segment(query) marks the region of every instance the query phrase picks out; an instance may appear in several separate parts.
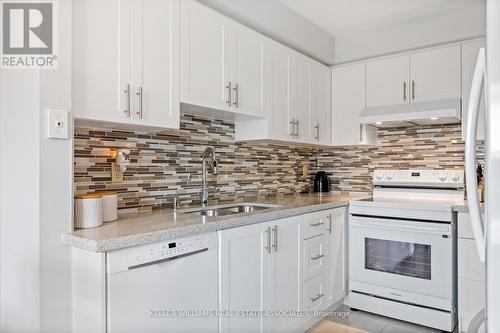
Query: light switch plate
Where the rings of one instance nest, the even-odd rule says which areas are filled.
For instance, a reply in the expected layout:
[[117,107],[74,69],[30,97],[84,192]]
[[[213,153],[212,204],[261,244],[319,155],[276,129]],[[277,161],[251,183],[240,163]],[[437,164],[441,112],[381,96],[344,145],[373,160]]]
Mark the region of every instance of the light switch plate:
[[69,113],[67,110],[47,109],[47,122],[48,120],[47,129],[47,137],[53,139],[69,139]]

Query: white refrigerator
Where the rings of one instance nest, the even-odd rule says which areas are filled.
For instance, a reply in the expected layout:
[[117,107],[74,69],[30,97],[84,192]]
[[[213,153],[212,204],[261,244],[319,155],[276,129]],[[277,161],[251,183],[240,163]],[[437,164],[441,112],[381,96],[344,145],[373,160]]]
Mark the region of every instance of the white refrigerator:
[[[486,263],[486,300],[485,309],[476,315],[469,328],[468,333],[483,332],[500,333],[500,0],[487,0],[486,27],[487,42],[485,49],[480,50],[471,88],[471,96],[468,109],[470,120],[467,125],[465,161],[467,193],[469,208],[477,247],[480,259]],[[476,166],[476,133],[481,94],[484,89],[486,104],[485,113],[485,128],[486,134],[485,151],[485,217],[483,221],[477,189]]]

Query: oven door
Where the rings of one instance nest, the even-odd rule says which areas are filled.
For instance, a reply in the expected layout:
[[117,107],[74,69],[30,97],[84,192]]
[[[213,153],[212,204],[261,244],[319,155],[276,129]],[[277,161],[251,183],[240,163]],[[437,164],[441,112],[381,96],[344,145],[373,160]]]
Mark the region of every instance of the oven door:
[[393,219],[358,216],[351,215],[349,223],[350,253],[350,290],[389,299],[451,311],[450,301],[453,297],[453,231],[452,224],[446,223],[435,223]]

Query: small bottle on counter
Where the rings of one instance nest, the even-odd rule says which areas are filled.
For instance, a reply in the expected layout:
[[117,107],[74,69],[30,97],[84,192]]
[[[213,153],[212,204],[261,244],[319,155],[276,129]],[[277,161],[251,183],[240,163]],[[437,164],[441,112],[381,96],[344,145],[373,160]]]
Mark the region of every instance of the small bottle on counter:
[[477,175],[478,193],[479,198],[480,202],[484,202],[484,178],[483,169],[481,165],[482,164],[478,164],[476,171]]

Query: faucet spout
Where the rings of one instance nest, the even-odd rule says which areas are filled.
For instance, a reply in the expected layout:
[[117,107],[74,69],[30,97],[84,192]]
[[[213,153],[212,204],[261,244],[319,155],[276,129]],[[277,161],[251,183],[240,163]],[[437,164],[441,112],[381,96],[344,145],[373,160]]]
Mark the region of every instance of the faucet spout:
[[216,160],[216,156],[215,151],[213,147],[207,147],[204,152],[202,156],[202,184],[201,199],[201,203],[202,207],[208,206],[208,195],[209,195],[207,187],[207,159],[211,158],[211,169],[214,176],[218,175],[218,161]]

